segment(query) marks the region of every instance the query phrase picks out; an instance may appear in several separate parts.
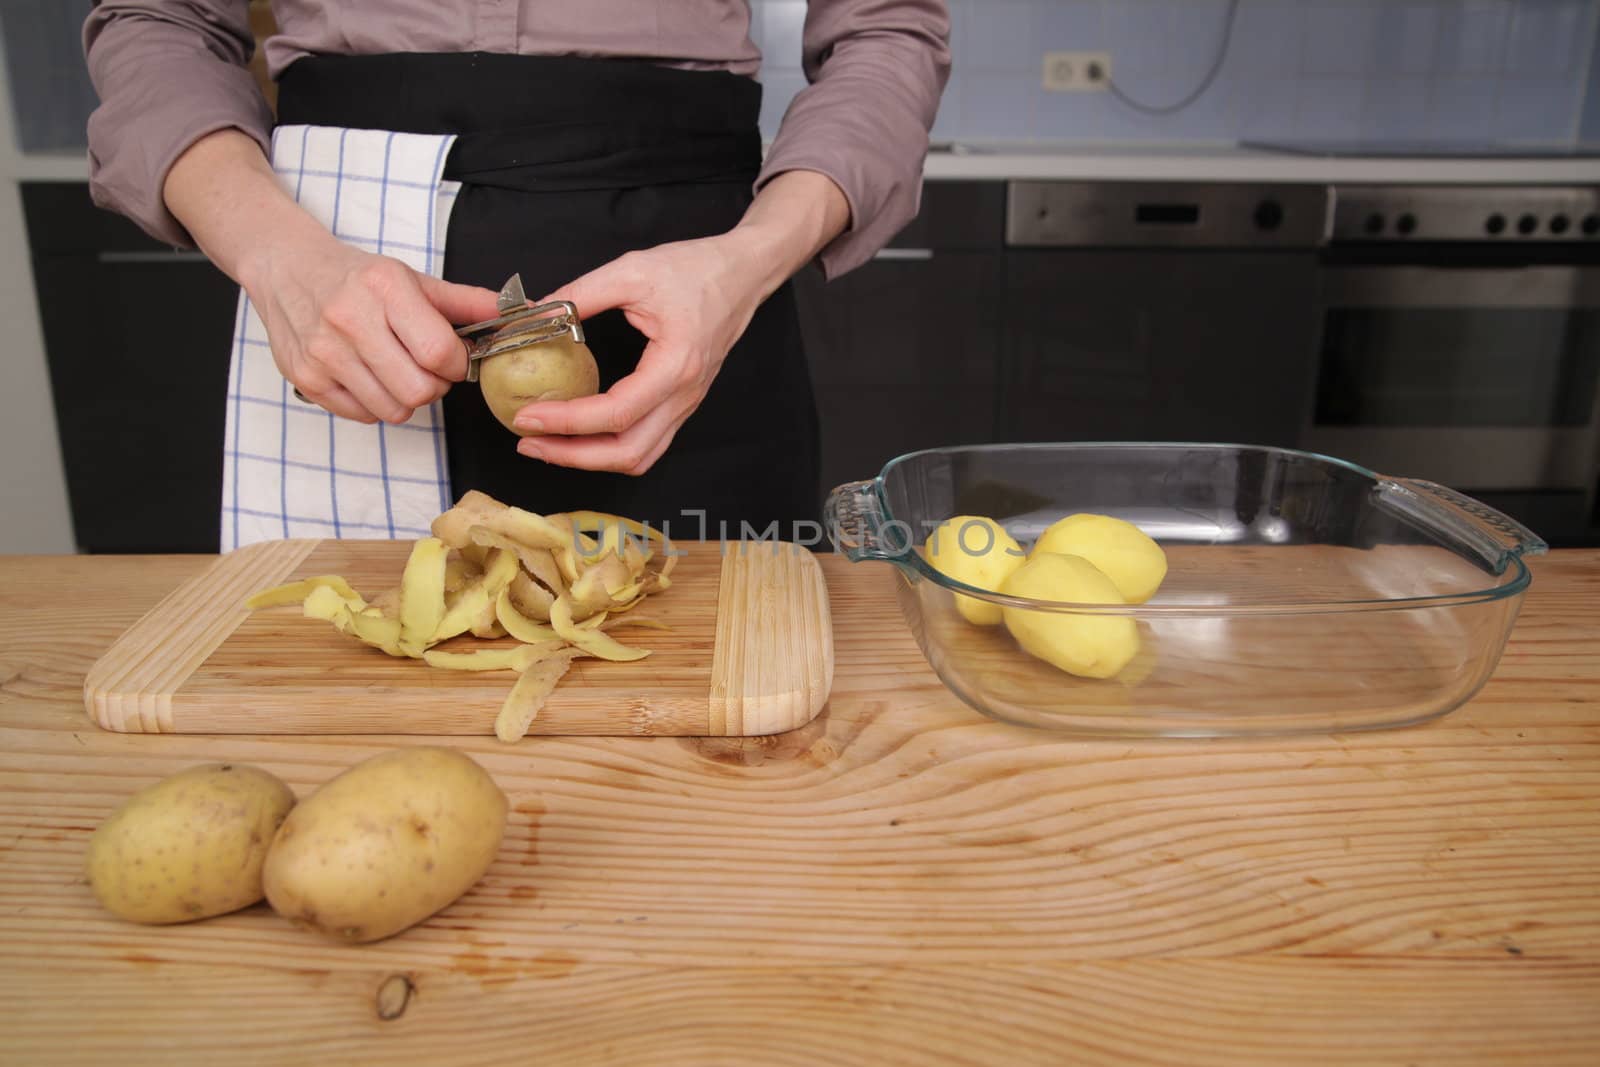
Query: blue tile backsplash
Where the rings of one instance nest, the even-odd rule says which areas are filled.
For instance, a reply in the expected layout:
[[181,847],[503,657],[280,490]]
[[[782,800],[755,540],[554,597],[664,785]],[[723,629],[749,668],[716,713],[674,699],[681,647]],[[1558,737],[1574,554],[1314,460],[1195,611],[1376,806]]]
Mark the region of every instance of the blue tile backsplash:
[[[1106,93],[1051,93],[1040,89],[1043,55],[1050,50],[1104,50],[1112,53],[1113,77],[1121,89],[1140,101],[1162,106],[1185,97],[1203,78],[1220,39],[1228,0],[949,0],[955,68],[933,136],[939,140],[1219,140],[1257,139],[1468,140],[1539,143],[1600,139],[1599,0],[1241,0],[1224,65],[1213,86],[1192,105],[1166,117],[1142,114]],[[799,66],[806,0],[752,0],[756,41],[765,55],[763,129],[771,137],[790,97],[805,85]]]

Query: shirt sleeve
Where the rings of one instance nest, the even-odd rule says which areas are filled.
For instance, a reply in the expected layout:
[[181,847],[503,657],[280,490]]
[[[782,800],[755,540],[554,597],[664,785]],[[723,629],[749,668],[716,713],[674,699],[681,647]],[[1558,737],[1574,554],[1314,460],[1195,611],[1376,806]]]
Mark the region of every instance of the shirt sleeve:
[[247,0],[99,0],[83,26],[85,54],[100,104],[88,121],[90,189],[95,204],[129,216],[155,238],[174,245],[193,245],[189,234],[167,209],[161,192],[168,172],[179,155],[205,134],[234,127],[253,137],[268,154],[273,116],[248,66],[254,44],[249,24]]
[[783,171],[802,169],[823,173],[838,185],[849,203],[851,217],[847,230],[823,249],[819,258],[826,277],[833,278],[865,262],[917,214],[929,134],[951,68],[949,15],[942,0],[810,0],[803,32],[803,68],[809,83],[790,104],[757,181],[757,189]]

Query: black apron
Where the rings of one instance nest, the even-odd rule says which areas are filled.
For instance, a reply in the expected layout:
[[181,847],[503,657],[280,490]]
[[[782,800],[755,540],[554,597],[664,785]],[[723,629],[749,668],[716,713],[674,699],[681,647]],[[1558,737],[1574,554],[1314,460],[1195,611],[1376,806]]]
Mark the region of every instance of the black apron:
[[[631,250],[727,232],[748,208],[760,162],[759,83],[730,73],[675,70],[640,61],[467,53],[306,57],[293,63],[279,79],[279,122],[458,136],[443,175],[463,184],[448,226],[444,278],[495,289],[518,272],[534,299]],[[454,496],[473,488],[534,511],[604,510],[670,526],[673,536],[697,537],[702,511],[712,538],[722,523],[733,537],[742,521],[762,530],[775,521],[788,537],[795,521],[816,519],[819,509],[817,419],[791,286],[786,284],[764,303],[730,353],[702,405],[679,430],[667,452],[641,477],[549,466],[516,453],[516,437],[494,420],[475,385],[457,385],[443,400],[449,468]],[[604,389],[634,369],[646,341],[616,310],[584,320]]]

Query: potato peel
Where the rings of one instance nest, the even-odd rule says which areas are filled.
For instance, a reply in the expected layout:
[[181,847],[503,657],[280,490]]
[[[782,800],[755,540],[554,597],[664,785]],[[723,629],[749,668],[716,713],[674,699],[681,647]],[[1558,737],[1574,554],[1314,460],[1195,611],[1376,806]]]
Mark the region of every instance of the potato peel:
[[480,561],[467,558],[453,548],[447,557],[444,587],[447,594],[461,589],[480,576],[483,569]]
[[559,636],[573,645],[598,658],[616,662],[627,662],[639,660],[650,655],[649,650],[633,648],[623,645],[601,631],[584,629],[574,624],[572,617],[572,603],[564,596],[558,597],[551,610],[551,624]]
[[481,524],[472,527],[469,534],[476,545],[484,548],[499,549],[514,554],[522,570],[549,587],[553,596],[561,591],[560,573],[556,568],[550,549],[526,544]]
[[564,513],[573,529],[584,533],[605,532],[609,527],[625,530],[635,538],[653,541],[665,545],[666,538],[663,532],[633,519],[608,513],[589,510],[581,510]]
[[[496,718],[496,735],[508,742],[521,738],[577,657],[590,656],[615,662],[638,661],[652,653],[617,642],[605,632],[623,625],[670,630],[663,622],[643,615],[621,617],[654,593],[668,587],[678,554],[655,551],[666,538],[632,519],[590,511],[541,515],[503,504],[482,493],[470,492],[432,522],[432,534],[413,543],[398,587],[379,593],[370,604],[340,575],[304,578],[255,593],[244,602],[250,610],[298,603],[303,614],[395,657],[418,659],[433,668],[475,672],[514,671],[519,675]],[[451,651],[432,646],[468,633],[488,640],[510,636],[518,645]]]
[[428,537],[417,541],[412,550],[402,577],[400,599],[400,647],[407,655],[419,656],[423,648],[431,642],[446,613],[444,590],[447,547],[443,541],[435,537]]
[[449,652],[433,649],[425,651],[422,659],[430,666],[446,669],[469,671],[494,671],[507,670],[523,672],[539,660],[561,649],[564,644],[557,639],[550,642],[522,645],[516,648],[482,649],[466,652]]
[[401,625],[399,620],[369,613],[370,609],[356,610],[359,599],[354,603],[345,599],[331,586],[319,586],[302,603],[302,612],[307,617],[329,622],[338,630],[395,656],[404,656],[399,644]]
[[561,641],[560,636],[552,629],[529,619],[517,610],[509,589],[501,590],[495,605],[496,616],[500,624],[510,636],[520,641],[531,645],[550,641]]
[[605,560],[584,571],[565,594],[571,603],[574,619],[582,619],[610,608],[613,603],[612,591],[609,587],[615,572],[620,571],[622,580],[626,582],[627,570],[622,561],[615,556],[607,556]]
[[[548,621],[549,609],[555,598],[555,594],[524,571],[519,573],[514,579],[509,589],[510,598],[519,613],[532,620],[542,622]],[[552,559],[551,568],[555,567]]]
[[467,552],[472,544],[469,531],[472,526],[482,524],[486,517],[506,511],[508,506],[488,495],[474,490],[463,495],[455,505],[433,520],[430,532],[451,547]]
[[512,688],[501,708],[495,723],[495,732],[498,739],[506,743],[514,743],[525,736],[534,719],[569,669],[574,659],[583,653],[579,650],[569,648],[544,657],[527,668]]
[[629,626],[660,631],[671,631],[672,627],[661,620],[650,616],[626,614],[628,615],[614,615],[601,624],[599,628],[605,632],[625,626]]
[[343,577],[336,575],[325,575],[298,580],[255,593],[245,601],[245,607],[250,610],[293,604],[301,604],[316,588],[330,588],[347,601],[363,601],[360,596]]

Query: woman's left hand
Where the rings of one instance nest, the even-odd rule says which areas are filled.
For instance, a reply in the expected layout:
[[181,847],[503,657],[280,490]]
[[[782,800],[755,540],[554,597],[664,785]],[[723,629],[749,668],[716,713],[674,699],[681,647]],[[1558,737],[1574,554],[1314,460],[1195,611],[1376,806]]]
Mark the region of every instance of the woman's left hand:
[[616,308],[648,339],[636,369],[602,394],[581,399],[530,403],[515,417],[518,427],[547,435],[523,439],[517,447],[522,454],[564,466],[640,475],[650,468],[668,447],[679,428],[702,402],[728,353],[767,294],[763,271],[754,265],[748,245],[737,230],[716,237],[673,243],[627,254],[583,276],[545,299],[571,301],[585,318]]
[[616,308],[648,339],[636,369],[604,393],[584,399],[530,403],[515,417],[518,427],[544,434],[520,441],[520,453],[558,465],[639,475],[648,470],[666,450],[677,432],[703,400],[731,349],[763,301],[847,225],[850,217],[846,198],[832,180],[817,172],[796,170],[779,174],[760,190],[738,226],[718,236],[667,244],[627,254],[587,274],[544,299],[572,301],[583,318]]

